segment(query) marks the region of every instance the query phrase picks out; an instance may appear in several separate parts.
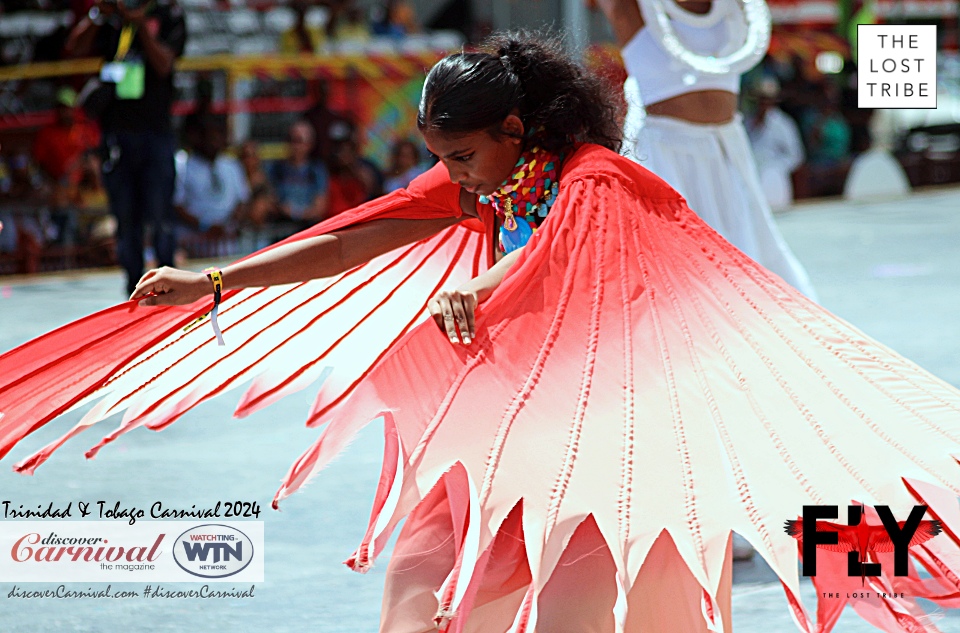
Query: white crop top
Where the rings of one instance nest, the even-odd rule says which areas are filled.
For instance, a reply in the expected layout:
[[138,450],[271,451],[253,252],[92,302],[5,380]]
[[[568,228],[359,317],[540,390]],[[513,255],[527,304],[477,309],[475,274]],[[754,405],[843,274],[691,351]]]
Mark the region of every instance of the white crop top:
[[[739,94],[740,76],[736,73],[718,74],[698,72],[668,54],[649,28],[640,29],[622,49],[624,65],[630,77],[636,80],[643,103],[652,104],[686,93],[711,89],[717,89]],[[692,52],[700,55],[717,57],[728,54],[742,44],[738,35],[743,33],[743,18],[735,2],[731,3],[715,0],[707,14],[699,15],[684,11],[683,20],[671,20],[672,27],[681,43]]]

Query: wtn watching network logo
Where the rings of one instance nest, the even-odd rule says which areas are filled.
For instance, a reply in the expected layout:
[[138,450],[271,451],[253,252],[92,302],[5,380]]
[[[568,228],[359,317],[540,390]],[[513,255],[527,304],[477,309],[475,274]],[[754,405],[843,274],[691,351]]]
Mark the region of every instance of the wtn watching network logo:
[[193,575],[205,578],[222,578],[234,575],[247,567],[253,559],[254,555],[253,541],[238,529],[220,524],[206,524],[193,527],[183,533],[176,539],[173,552],[176,563],[185,571]]

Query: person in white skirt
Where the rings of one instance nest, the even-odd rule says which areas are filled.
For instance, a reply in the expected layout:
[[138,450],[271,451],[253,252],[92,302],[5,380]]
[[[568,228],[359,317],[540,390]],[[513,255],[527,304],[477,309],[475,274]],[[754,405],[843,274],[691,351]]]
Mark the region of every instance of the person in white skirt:
[[594,0],[613,28],[629,76],[625,88],[629,108],[625,128],[626,153],[677,189],[696,213],[731,243],[812,299],[817,299],[808,276],[777,229],[759,179],[747,135],[737,106],[741,75],[759,62],[770,43],[770,13],[763,0]]

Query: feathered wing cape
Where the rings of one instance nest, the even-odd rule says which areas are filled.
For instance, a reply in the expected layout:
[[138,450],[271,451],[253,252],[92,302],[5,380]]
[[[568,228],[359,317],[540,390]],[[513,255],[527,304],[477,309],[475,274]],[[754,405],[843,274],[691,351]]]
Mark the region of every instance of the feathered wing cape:
[[[644,169],[597,146],[583,146],[567,160],[556,205],[497,291],[478,311],[478,335],[471,346],[454,346],[430,323],[416,324],[431,293],[484,270],[490,233],[459,225],[425,242],[397,251],[335,279],[291,287],[240,291],[225,299],[222,320],[228,347],[219,352],[208,326],[180,331],[204,306],[178,310],[132,310],[124,306],[89,317],[99,325],[67,349],[61,346],[79,322],[0,356],[0,445],[5,453],[25,433],[86,398],[104,396],[77,429],[125,408],[119,433],[139,425],[162,428],[199,401],[253,379],[237,410],[241,415],[324,377],[309,423],[327,426],[315,444],[293,465],[276,499],[289,495],[339,452],[360,427],[380,415],[385,419],[385,458],[367,534],[348,564],[361,571],[369,567],[401,519],[406,517],[388,572],[382,628],[389,631],[423,630],[431,620],[450,631],[729,631],[729,531],[744,535],[780,576],[796,625],[803,631],[830,631],[847,600],[819,597],[816,626],[799,603],[798,544],[781,526],[810,506],[854,503],[889,505],[900,521],[919,503],[944,524],[944,533],[910,551],[932,577],[893,576],[892,554],[879,554],[884,576],[865,578],[871,598],[849,600],[861,615],[885,631],[936,631],[912,597],[929,597],[950,608],[960,603],[960,467],[960,392],[830,314],[751,261],[703,224],[672,189]],[[387,213],[458,213],[454,191],[434,173],[413,187],[412,203],[385,200],[315,229],[316,233]],[[817,590],[842,592],[852,588],[843,553],[818,553]],[[55,444],[23,464],[31,471]]]
[[[398,250],[334,278],[272,288],[224,291],[219,313],[228,347],[217,349],[209,323],[193,323],[212,308],[209,299],[184,307],[140,308],[128,301],[61,327],[0,356],[0,459],[23,437],[68,410],[95,399],[100,401],[67,436],[17,465],[18,470],[30,473],[69,437],[119,411],[126,411],[121,428],[104,441],[138,425],[161,429],[201,401],[251,381],[236,414],[242,417],[328,374],[331,364],[339,368],[322,392],[334,391],[343,398],[377,358],[420,319],[430,294],[447,285],[460,283],[486,269],[489,263],[483,223],[469,219],[421,243]],[[460,216],[459,186],[452,184],[443,169],[432,169],[409,186],[292,236],[287,242],[323,234],[372,219],[424,219]],[[322,327],[310,327],[322,319]]]

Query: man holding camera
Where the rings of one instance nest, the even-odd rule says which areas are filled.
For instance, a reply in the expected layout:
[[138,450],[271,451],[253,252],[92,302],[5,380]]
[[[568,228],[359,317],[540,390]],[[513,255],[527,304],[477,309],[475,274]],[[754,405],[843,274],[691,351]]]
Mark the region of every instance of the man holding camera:
[[87,107],[99,118],[103,134],[103,179],[112,211],[118,221],[118,258],[127,275],[127,291],[132,292],[143,273],[143,245],[145,224],[151,225],[154,246],[159,265],[174,265],[176,218],[172,201],[175,181],[174,155],[176,148],[171,112],[174,95],[173,74],[174,60],[182,54],[186,39],[186,28],[182,8],[173,0],[98,0],[71,33],[66,45],[67,54],[78,57],[93,55],[102,57],[104,62],[96,89],[88,91]]

